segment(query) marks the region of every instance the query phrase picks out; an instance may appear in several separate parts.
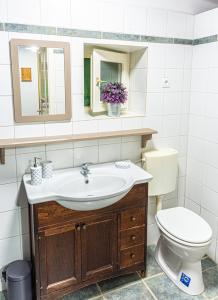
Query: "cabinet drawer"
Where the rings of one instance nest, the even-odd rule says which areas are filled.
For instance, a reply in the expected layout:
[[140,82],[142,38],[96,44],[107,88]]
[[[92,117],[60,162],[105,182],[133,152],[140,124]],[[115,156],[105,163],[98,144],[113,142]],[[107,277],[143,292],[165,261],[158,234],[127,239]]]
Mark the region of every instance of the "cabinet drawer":
[[140,263],[144,261],[144,244],[136,246],[120,251],[120,267],[121,269],[124,268],[132,266],[135,264]]
[[121,222],[120,227],[121,225],[121,230],[126,230],[124,229],[132,228],[137,226],[141,226],[145,224],[145,207],[140,207],[138,208],[130,209],[122,212],[121,215]]
[[120,236],[121,240],[120,247],[121,250],[126,248],[134,246],[140,244],[144,243],[145,239],[145,230],[144,226],[140,227],[139,227],[123,231],[121,231]]

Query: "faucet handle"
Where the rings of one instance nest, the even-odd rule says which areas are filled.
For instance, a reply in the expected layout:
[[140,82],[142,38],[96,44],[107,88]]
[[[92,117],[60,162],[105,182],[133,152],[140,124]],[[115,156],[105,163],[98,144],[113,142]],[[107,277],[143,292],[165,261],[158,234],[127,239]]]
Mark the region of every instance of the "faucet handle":
[[88,166],[92,165],[94,163],[89,162],[85,162],[87,163],[84,163],[81,165],[82,169],[88,169]]

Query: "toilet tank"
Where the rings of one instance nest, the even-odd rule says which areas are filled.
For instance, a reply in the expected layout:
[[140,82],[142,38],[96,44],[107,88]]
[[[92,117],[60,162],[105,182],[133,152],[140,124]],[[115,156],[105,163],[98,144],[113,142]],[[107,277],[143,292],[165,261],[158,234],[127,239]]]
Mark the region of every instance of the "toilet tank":
[[174,149],[170,148],[162,148],[164,149],[159,149],[146,152],[143,155],[144,161],[144,168],[153,176],[153,180],[149,184],[149,190],[148,192],[149,196],[154,196],[163,195],[171,192],[176,189],[177,176],[178,170],[178,151]]

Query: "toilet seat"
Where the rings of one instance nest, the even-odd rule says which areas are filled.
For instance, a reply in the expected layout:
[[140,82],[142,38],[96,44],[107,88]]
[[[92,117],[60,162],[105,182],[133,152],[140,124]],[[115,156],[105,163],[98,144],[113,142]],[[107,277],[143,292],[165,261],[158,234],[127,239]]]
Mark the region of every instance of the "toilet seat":
[[203,247],[208,245],[209,243],[210,245],[211,239],[204,243],[192,243],[181,240],[172,235],[164,229],[158,221],[156,217],[156,221],[159,228],[163,233],[164,235],[173,241],[181,245],[189,247],[195,247],[195,248],[199,247]]
[[193,212],[185,208],[181,207],[177,207],[158,211],[156,218],[157,223],[159,227],[168,237],[181,244],[186,245],[192,247],[200,247],[206,245],[211,241],[212,235],[212,231],[210,227],[205,220]]

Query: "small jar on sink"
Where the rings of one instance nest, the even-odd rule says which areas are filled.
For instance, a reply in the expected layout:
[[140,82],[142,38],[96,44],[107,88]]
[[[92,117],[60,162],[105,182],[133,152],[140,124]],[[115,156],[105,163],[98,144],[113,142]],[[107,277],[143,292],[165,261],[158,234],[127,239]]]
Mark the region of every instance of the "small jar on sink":
[[43,162],[42,163],[42,176],[45,180],[46,179],[52,178],[53,174],[53,165],[52,161],[45,161]]

